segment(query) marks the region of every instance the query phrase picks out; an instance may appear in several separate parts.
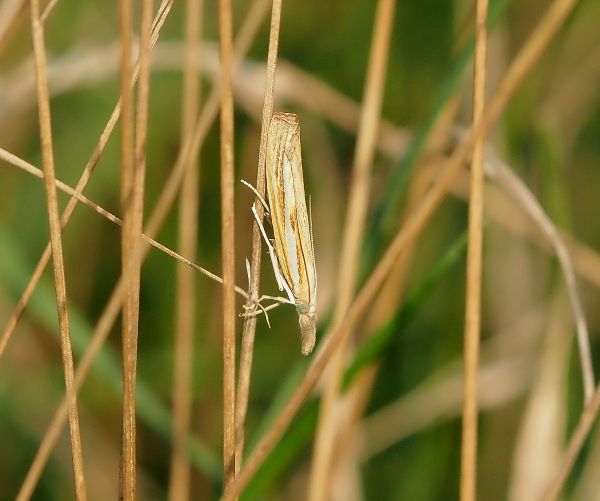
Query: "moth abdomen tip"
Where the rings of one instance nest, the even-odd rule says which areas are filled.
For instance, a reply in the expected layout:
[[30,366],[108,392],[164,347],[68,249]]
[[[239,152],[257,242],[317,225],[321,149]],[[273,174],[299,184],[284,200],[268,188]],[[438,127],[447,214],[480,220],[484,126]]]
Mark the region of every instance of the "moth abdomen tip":
[[314,316],[309,314],[300,314],[299,319],[301,339],[301,351],[304,356],[309,355],[312,351],[315,345],[316,339],[316,320]]

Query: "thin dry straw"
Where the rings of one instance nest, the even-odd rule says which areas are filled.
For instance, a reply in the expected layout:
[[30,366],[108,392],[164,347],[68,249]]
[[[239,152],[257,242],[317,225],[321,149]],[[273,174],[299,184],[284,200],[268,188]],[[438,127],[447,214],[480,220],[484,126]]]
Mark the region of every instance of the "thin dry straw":
[[[222,284],[222,278],[199,265],[166,246],[151,238],[143,232],[141,238],[147,243],[186,266],[204,275],[208,278]],[[122,225],[121,219],[107,210],[76,191],[68,185],[57,179],[55,181],[56,187],[65,193],[75,198],[80,202],[93,210],[111,222],[118,225]],[[20,158],[0,148],[0,158],[40,179],[44,178],[43,172],[36,167],[26,162]],[[245,299],[249,297],[247,293],[243,288],[236,286],[236,292]],[[267,310],[272,309],[278,306],[277,303],[265,308]]]
[[575,5],[578,0],[555,0],[512,63],[489,105],[479,126],[470,133],[468,139],[456,149],[436,185],[432,187],[421,204],[396,236],[352,304],[344,321],[329,337],[322,345],[303,380],[282,411],[256,447],[228,493],[224,498],[230,500],[239,495],[282,435],[314,387],[339,343],[343,341],[366,311],[388,274],[399,254],[422,228],[442,200],[452,183],[458,175],[476,140],[485,134],[492,124],[498,119],[506,104],[533,65],[539,58]]
[[553,501],[557,499],[584,443],[593,425],[596,421],[600,412],[600,385],[598,385],[594,393],[584,409],[579,419],[576,429],[572,435],[567,448],[560,462],[560,466],[546,492],[543,498],[546,501]]
[[232,81],[233,51],[232,36],[232,11],[231,0],[219,0],[219,23],[220,77],[221,86],[220,99],[221,205],[221,247],[223,286],[222,291],[223,313],[223,421],[224,425],[223,438],[223,454],[224,490],[227,491],[235,477],[235,393],[236,311],[234,287],[235,279],[235,237],[234,214],[234,127]]
[[40,19],[41,19],[42,23],[46,23],[45,22],[54,8],[58,3],[59,0],[50,0],[43,11]]
[[[555,253],[560,265],[564,278],[575,323],[584,390],[584,396],[587,402],[594,390],[594,375],[588,329],[583,308],[577,287],[574,267],[566,243],[549,217],[544,211],[539,202],[519,177],[515,175],[512,169],[501,161],[492,148],[488,147],[485,153],[484,172],[489,179],[494,181],[521,205],[525,213],[530,216],[550,244]],[[455,126],[452,133],[462,142],[467,130]],[[595,279],[588,273],[583,273],[580,269],[579,272],[591,280]],[[572,245],[572,252],[583,253]]]
[[[481,314],[482,251],[483,243],[483,203],[485,137],[482,133],[474,143],[471,165],[468,234],[466,293],[464,362],[464,393],[462,427],[460,501],[474,501],[476,497],[477,473],[478,386]],[[478,128],[484,113],[487,40],[487,16],[488,4],[487,0],[477,0],[475,21],[476,27],[476,40],[474,60],[473,93],[473,114],[472,125],[473,129]]]
[[67,308],[67,295],[61,236],[60,220],[55,181],[55,172],[49,96],[47,77],[47,66],[43,24],[39,21],[40,9],[39,0],[31,0],[31,23],[37,87],[40,135],[49,221],[56,296],[62,355],[66,387],[66,396],[69,402],[69,419],[75,490],[76,498],[80,500],[86,500],[86,492],[83,459],[76,394],[74,387],[74,368]]
[[562,270],[576,327],[576,333],[582,373],[585,400],[589,401],[593,393],[595,381],[588,329],[582,304],[579,296],[575,274],[570,256],[566,246],[556,228],[537,200],[522,181],[515,175],[511,169],[500,161],[491,151],[485,163],[486,173],[490,179],[494,180],[516,199],[535,222],[537,226],[548,240],[554,250]]
[[135,400],[137,353],[137,343],[139,308],[139,259],[135,257],[137,246],[137,204],[135,198],[134,187],[137,181],[134,151],[134,102],[133,89],[130,84],[132,75],[132,64],[131,60],[133,9],[132,0],[120,0],[118,9],[121,52],[120,81],[120,90],[122,106],[121,127],[121,207],[123,214],[123,222],[121,236],[121,255],[122,275],[126,277],[125,284],[125,296],[123,300],[121,330],[123,383],[121,435],[121,447],[119,469],[119,498],[130,501],[136,498],[136,429]]
[[[48,243],[38,263],[9,320],[0,340],[0,359],[4,352],[33,293],[51,256],[50,242]],[[81,193],[87,184],[119,119],[121,111],[121,100],[119,99],[101,135],[97,145],[89,159],[75,188],[77,192]],[[156,43],[161,28],[165,21],[174,0],[163,0],[158,10],[153,23],[152,46]],[[72,198],[67,205],[61,219],[61,228],[63,229],[69,221],[78,202],[76,198]],[[134,85],[138,72],[137,67],[130,85]]]
[[[355,293],[359,259],[368,205],[372,165],[376,146],[392,29],[396,4],[395,0],[380,0],[377,5],[360,121],[358,131],[348,206],[345,222],[341,256],[338,272],[338,292],[333,321],[333,332],[343,319]],[[331,460],[336,436],[340,386],[345,358],[344,343],[341,343],[337,352],[331,361],[322,401],[312,459],[308,498],[312,501],[321,501],[329,498]]]
[[14,29],[20,15],[23,11],[26,4],[26,0],[4,0],[3,4],[0,7],[0,54],[6,46],[11,33]]
[[[177,268],[177,300],[174,368],[173,381],[173,422],[172,431],[173,437],[168,498],[173,501],[189,499],[190,489],[190,463],[185,451],[184,444],[189,433],[192,407],[192,389],[191,385],[192,371],[193,338],[196,316],[196,278],[192,270],[181,264]],[[200,86],[200,81],[196,63],[200,48],[203,13],[203,0],[187,0],[185,29],[186,35],[184,75],[182,106],[182,143],[191,135],[197,117]],[[194,260],[197,254],[197,236],[199,196],[199,169],[195,157],[188,166],[182,186],[179,211],[179,251]]]
[[[194,132],[184,146],[170,176],[146,228],[146,233],[151,239],[157,234],[175,197],[184,172],[182,171],[187,163],[188,155],[196,156],[218,111],[219,93],[218,84],[213,90],[203,109],[195,126]],[[118,314],[121,305],[124,288],[120,278],[99,320],[88,347],[80,361],[75,377],[75,392],[79,391],[88,374],[95,359],[107,338]],[[21,489],[26,495],[22,499],[29,499],[40,477],[44,467],[59,437],[67,415],[67,400],[63,399],[57,409],[41,443]],[[257,33],[268,7],[268,0],[255,0],[247,14],[236,41],[235,66],[244,57]],[[146,248],[142,252],[142,261],[145,254]]]
[[[256,188],[259,194],[264,198],[265,192],[265,167],[267,136],[268,127],[273,113],[275,74],[277,59],[282,4],[282,0],[274,0],[272,6],[269,41],[266,70],[266,74],[259,153],[256,183]],[[240,365],[236,401],[236,474],[242,464],[245,440],[245,422],[247,413],[253,356],[253,351],[257,317],[252,316],[245,318],[241,344]],[[262,240],[258,224],[254,221],[253,228],[251,266],[251,276],[246,306],[250,306],[259,297]],[[264,214],[263,204],[257,204],[258,219],[262,222]]]
[[[144,0],[142,4],[140,34],[139,78],[135,114],[133,118],[133,88],[130,84],[133,76],[132,59],[131,55],[133,6],[131,0],[122,0],[120,12],[121,22],[122,61],[121,78],[121,97],[123,105],[121,136],[121,204],[123,215],[122,238],[122,266],[125,279],[126,294],[123,302],[122,331],[123,384],[121,454],[120,461],[120,498],[128,500],[136,499],[137,486],[136,465],[136,391],[140,288],[141,250],[140,242],[143,226],[146,156],[150,77],[150,58],[152,30],[152,0]],[[132,124],[135,117],[135,130]]]

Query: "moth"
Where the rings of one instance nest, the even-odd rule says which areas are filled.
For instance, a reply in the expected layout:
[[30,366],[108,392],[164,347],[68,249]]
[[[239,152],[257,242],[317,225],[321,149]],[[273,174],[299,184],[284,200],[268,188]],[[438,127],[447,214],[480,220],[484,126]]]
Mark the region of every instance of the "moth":
[[291,113],[275,112],[271,120],[267,131],[266,170],[266,182],[269,205],[267,209],[270,214],[274,235],[274,241],[272,246],[261,224],[261,230],[270,253],[276,280],[280,291],[285,291],[289,299],[284,301],[295,305],[299,318],[302,355],[308,355],[313,349],[316,338],[316,313],[317,277],[314,254],[312,227],[307,208],[304,189],[301,154],[299,121],[297,115]]

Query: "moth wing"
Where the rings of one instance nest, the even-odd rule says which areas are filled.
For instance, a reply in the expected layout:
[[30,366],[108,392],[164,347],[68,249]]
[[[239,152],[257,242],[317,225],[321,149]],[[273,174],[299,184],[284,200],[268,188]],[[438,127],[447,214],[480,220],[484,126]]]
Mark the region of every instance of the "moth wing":
[[306,204],[303,179],[300,138],[300,130],[297,117],[291,114],[276,113],[269,125],[266,164],[267,189],[271,211],[271,217],[274,230],[275,248],[278,255],[282,274],[292,290],[297,303],[305,303],[313,313],[316,300],[317,280],[311,229]]
[[266,169],[267,191],[274,234],[275,247],[279,260],[280,270],[290,289],[294,290],[294,284],[290,268],[286,240],[286,215],[285,210],[286,206],[284,166],[283,167],[285,146],[287,142],[287,129],[283,128],[273,119],[270,124],[267,138]]
[[294,173],[292,175],[294,195],[296,202],[296,226],[295,231],[297,239],[298,254],[300,258],[298,261],[298,271],[299,279],[294,292],[298,299],[314,306],[316,299],[316,288],[317,280],[313,246],[304,188],[301,154],[300,141],[298,140],[291,145],[287,152],[289,156],[289,164]]

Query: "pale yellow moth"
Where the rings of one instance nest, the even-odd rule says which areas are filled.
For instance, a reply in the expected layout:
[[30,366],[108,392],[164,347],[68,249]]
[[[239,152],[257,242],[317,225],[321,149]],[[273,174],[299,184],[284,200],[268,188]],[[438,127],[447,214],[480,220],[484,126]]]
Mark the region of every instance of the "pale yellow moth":
[[295,114],[278,112],[273,115],[267,132],[266,169],[267,192],[269,204],[269,210],[274,233],[274,250],[261,225],[261,230],[270,253],[276,279],[280,290],[285,290],[291,304],[295,304],[299,317],[302,355],[308,355],[314,347],[316,336],[316,307],[317,279],[313,245],[312,230],[306,204],[303,179],[300,140],[300,130],[298,118]]

